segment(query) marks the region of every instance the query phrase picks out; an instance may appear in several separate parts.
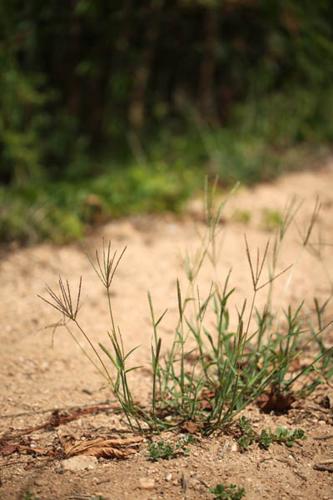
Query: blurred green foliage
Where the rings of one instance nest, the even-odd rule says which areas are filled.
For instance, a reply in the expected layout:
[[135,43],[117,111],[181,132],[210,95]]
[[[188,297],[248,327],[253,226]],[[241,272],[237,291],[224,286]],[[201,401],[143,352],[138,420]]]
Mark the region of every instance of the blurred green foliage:
[[31,182],[24,186],[0,187],[0,241],[8,243],[14,240],[23,243],[35,243],[44,239],[50,239],[56,243],[61,244],[83,237],[88,226],[105,222],[111,218],[145,212],[179,211],[183,203],[197,186],[198,181],[192,169],[169,172],[163,164],[152,167],[135,165],[127,168],[125,176],[119,168],[107,174],[81,180],[74,183],[66,181],[57,181]]
[[138,4],[132,0],[71,0],[67,2],[32,0],[23,3],[16,0],[1,0],[0,5],[0,201],[0,239],[32,241],[50,237],[57,241],[75,238],[82,234],[90,216],[84,200],[92,194],[101,206],[93,210],[109,217],[149,210],[179,209],[182,202],[202,181],[204,175],[219,176],[224,186],[239,180],[249,183],[272,178],[286,165],[294,164],[295,152],[315,150],[322,145],[329,145],[333,138],[333,4],[328,0],[284,0],[144,0]]

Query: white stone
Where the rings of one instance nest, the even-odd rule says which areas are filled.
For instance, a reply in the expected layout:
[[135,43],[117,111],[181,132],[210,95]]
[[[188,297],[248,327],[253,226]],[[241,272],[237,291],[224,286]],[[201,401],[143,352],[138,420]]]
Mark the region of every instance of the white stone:
[[98,465],[98,461],[96,457],[83,455],[79,455],[81,456],[70,457],[72,458],[67,459],[62,462],[62,467],[64,471],[79,472],[77,471],[89,470],[93,469]]
[[155,486],[155,481],[154,479],[144,478],[139,478],[139,482],[141,490],[142,489],[149,490],[154,488]]

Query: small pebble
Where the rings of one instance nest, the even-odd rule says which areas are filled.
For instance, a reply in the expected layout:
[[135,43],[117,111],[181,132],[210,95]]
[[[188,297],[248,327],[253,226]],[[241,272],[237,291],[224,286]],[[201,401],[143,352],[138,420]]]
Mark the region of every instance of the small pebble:
[[232,443],[231,447],[231,451],[233,452],[237,452],[238,451],[238,447],[237,443],[233,442],[235,443]]
[[147,490],[154,489],[155,485],[155,480],[153,479],[143,478],[139,478],[139,480],[140,488],[143,489]]

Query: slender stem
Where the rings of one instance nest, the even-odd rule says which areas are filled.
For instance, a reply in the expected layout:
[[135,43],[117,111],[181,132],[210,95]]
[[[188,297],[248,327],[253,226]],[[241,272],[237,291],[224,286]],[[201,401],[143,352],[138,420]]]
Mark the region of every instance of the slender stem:
[[107,287],[107,291],[108,303],[110,317],[111,321],[112,329],[114,333],[116,332],[114,320],[112,308],[111,297],[110,289],[111,288]]
[[78,346],[82,352],[92,364],[99,373],[104,377],[105,377],[104,373],[103,372],[100,368],[95,362],[89,355],[82,345],[80,343],[72,331],[68,326],[66,323],[64,326],[68,332],[71,336],[74,341]]
[[112,385],[112,387],[114,386],[113,381],[105,364],[103,360],[93,344],[90,339],[86,333],[82,328],[76,319],[75,318],[74,322],[79,330],[87,341],[98,359],[102,366],[106,374],[108,379]]
[[257,290],[255,288],[253,294],[250,308],[249,313],[247,325],[245,330],[245,334],[247,337],[247,333],[248,334],[251,321],[254,308],[257,294]]

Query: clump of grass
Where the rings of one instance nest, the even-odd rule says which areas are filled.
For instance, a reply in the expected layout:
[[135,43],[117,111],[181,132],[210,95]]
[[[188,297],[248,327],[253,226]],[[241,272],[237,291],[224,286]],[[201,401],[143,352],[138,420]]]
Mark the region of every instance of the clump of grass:
[[[316,307],[317,325],[309,324],[309,316],[305,314],[304,303],[286,308],[282,315],[273,310],[272,301],[275,281],[290,271],[291,266],[280,268],[279,255],[287,233],[299,208],[294,200],[287,206],[272,243],[268,242],[262,249],[252,250],[246,238],[244,244],[252,285],[252,293],[238,305],[232,322],[231,300],[235,290],[231,284],[232,272],[228,272],[224,282],[213,281],[207,294],[202,296],[198,283],[198,278],[205,260],[217,274],[219,250],[217,237],[221,228],[220,222],[223,204],[215,208],[212,193],[207,190],[206,201],[206,231],[200,235],[200,246],[193,256],[186,255],[184,262],[186,285],[177,279],[176,288],[178,315],[173,341],[169,350],[163,350],[163,337],[160,333],[160,326],[167,312],[156,313],[151,294],[148,298],[153,333],[151,347],[151,402],[145,409],[134,401],[128,374],[138,368],[129,365],[129,359],[134,350],[126,351],[121,333],[113,313],[111,290],[116,272],[125,251],[111,251],[111,243],[103,243],[103,249],[90,261],[106,293],[111,327],[107,333],[108,343],[95,346],[79,320],[82,279],[75,295],[68,281],[59,279],[59,292],[47,288],[48,297],[42,299],[64,316],[61,322],[78,344],[78,334],[85,340],[87,349],[83,348],[84,353],[110,384],[132,429],[157,431],[184,426],[185,422],[194,424],[197,432],[210,433],[215,429],[228,426],[235,416],[251,403],[256,402],[265,411],[287,411],[294,401],[311,393],[320,383],[333,375],[332,348],[326,348],[321,336],[333,322],[325,320],[325,307]],[[301,251],[309,244],[318,209],[316,204],[314,215],[302,236]],[[303,365],[297,362],[304,348],[315,347],[310,361]],[[256,305],[259,294],[266,292],[266,302],[260,310]]]
[[259,435],[253,428],[250,421],[246,417],[241,417],[238,422],[238,426],[241,433],[240,437],[237,440],[238,445],[241,452],[248,450],[251,445],[258,442],[259,447],[267,450],[272,443],[284,444],[289,447],[292,447],[296,441],[302,440],[306,438],[305,433],[302,429],[298,429],[291,430],[284,427],[277,427],[274,433],[269,429],[263,429]]
[[[47,286],[48,298],[39,296],[45,302],[59,312],[63,317],[58,326],[63,325],[79,346],[84,354],[111,386],[112,389],[122,408],[130,426],[133,427],[133,419],[137,427],[141,428],[138,416],[139,409],[135,405],[128,384],[127,374],[135,368],[127,369],[126,360],[135,349],[125,354],[121,333],[115,323],[112,306],[111,287],[116,271],[125,252],[126,246],[120,253],[111,251],[110,241],[107,245],[103,244],[103,249],[101,254],[96,250],[95,261],[89,259],[92,266],[106,291],[110,320],[110,330],[107,334],[112,351],[102,344],[97,347],[92,343],[88,334],[79,322],[78,315],[80,303],[82,283],[82,278],[80,278],[77,292],[74,296],[68,280],[64,281],[60,276],[58,283],[59,287],[58,293]],[[116,373],[115,378],[101,354],[104,353],[115,369]],[[82,347],[78,339],[77,334],[81,335],[90,349],[90,353]],[[74,331],[69,324],[75,327]]]
[[226,485],[219,483],[214,487],[209,490],[214,496],[215,500],[241,500],[245,495],[245,489],[234,484]]

